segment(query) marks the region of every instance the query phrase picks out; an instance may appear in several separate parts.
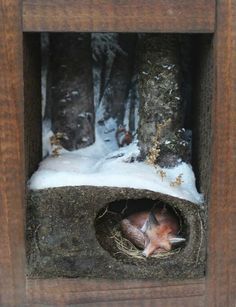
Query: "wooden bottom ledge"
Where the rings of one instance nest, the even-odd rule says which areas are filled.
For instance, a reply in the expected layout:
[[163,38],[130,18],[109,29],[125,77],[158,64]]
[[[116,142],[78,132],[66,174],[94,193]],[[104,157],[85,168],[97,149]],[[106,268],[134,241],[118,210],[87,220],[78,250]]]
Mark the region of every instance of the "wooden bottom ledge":
[[82,304],[89,306],[96,303],[96,306],[105,306],[109,301],[109,306],[137,306],[137,301],[144,306],[150,306],[154,304],[157,306],[163,306],[163,301],[166,306],[191,306],[203,306],[205,291],[205,279],[174,282],[137,281],[122,281],[100,280],[64,279],[27,279],[27,299],[29,305],[35,305],[40,304],[57,306],[61,305]]

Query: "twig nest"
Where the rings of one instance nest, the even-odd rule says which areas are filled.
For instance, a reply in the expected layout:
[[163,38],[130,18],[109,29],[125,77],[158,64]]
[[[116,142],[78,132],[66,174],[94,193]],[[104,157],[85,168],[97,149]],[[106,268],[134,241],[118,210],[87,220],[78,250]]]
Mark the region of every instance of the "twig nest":
[[[145,214],[152,211],[155,205],[155,210],[159,210],[159,212],[164,209],[169,211],[165,215],[171,215],[171,217],[176,219],[178,229],[175,234],[183,238],[187,235],[187,230],[182,217],[178,209],[173,209],[168,205],[167,205],[162,202],[157,202],[146,199],[142,199],[140,200],[127,200],[122,205],[113,203],[100,210],[96,218],[95,223],[98,239],[102,238],[100,242],[104,249],[108,250],[112,256],[124,261],[128,260],[129,262],[133,257],[133,261],[139,259],[146,262],[146,257],[143,252],[145,245],[144,235],[142,235],[141,226],[137,230],[131,226],[130,230],[129,216],[137,216]],[[182,242],[178,244],[174,244],[170,250],[166,250],[160,249],[153,252],[150,256],[155,259],[164,258],[179,252],[184,247],[185,243]],[[158,241],[158,237],[153,239]]]

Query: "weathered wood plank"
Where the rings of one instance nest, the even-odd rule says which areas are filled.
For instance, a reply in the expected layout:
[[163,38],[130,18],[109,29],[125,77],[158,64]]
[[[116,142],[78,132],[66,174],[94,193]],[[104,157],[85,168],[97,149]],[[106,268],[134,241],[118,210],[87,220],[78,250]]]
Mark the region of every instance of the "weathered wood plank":
[[214,31],[215,17],[215,0],[183,0],[179,1],[173,0],[151,0],[147,1],[143,0],[81,0],[77,1],[71,0],[23,0],[23,27],[24,31],[57,31],[61,32],[68,31],[91,32],[167,32],[200,32],[205,33]]
[[[189,298],[185,302],[195,301],[196,297],[202,302],[202,298],[204,297],[205,287],[204,279],[175,282],[136,281],[123,281],[100,280],[66,279],[53,279],[49,280],[31,279],[27,279],[27,290],[28,304],[35,305],[40,303],[46,305],[58,305],[89,304],[94,303],[104,306],[113,302],[121,302],[119,303],[126,301],[125,307],[129,301],[138,300],[153,300],[158,298],[162,303],[167,303],[168,307],[168,298],[173,304],[173,298]],[[202,304],[194,304],[190,306],[203,306]],[[180,306],[189,306],[183,304]]]
[[24,62],[24,127],[25,153],[26,175],[27,179],[31,176],[33,172],[37,169],[38,165],[42,158],[42,129],[41,106],[41,58],[40,35],[39,33],[24,33],[24,46],[23,50]]
[[[194,296],[192,297],[172,298],[156,299],[147,299],[131,300],[108,302],[91,303],[81,304],[82,307],[135,307],[154,307],[152,306],[159,307],[185,307],[183,306],[190,307],[203,307],[204,305],[204,301],[203,297]],[[75,307],[78,305],[72,305],[71,306]],[[51,305],[47,305],[47,307],[49,306]]]
[[236,191],[235,187],[236,167],[236,72],[236,2],[230,0],[220,1],[217,1],[217,22],[216,33],[214,41],[215,55],[214,53],[215,83],[215,92],[213,102],[213,166],[211,178],[211,195],[209,213],[209,247],[208,260],[207,297],[207,306],[235,306],[236,302],[236,235]]
[[15,0],[0,0],[0,306],[24,306],[25,298],[25,277],[24,273],[25,265],[24,236],[24,178],[24,158],[23,135],[23,88],[22,65],[22,44],[21,21],[21,1]]

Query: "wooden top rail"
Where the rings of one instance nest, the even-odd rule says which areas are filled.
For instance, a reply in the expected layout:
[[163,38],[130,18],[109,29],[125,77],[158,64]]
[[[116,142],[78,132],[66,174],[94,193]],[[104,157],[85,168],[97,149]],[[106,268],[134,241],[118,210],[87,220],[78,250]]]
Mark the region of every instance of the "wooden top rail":
[[114,0],[23,0],[23,31],[32,32],[48,31],[49,32],[71,32],[75,31],[82,32],[158,32],[193,33],[209,33],[214,32],[215,24],[215,0]]

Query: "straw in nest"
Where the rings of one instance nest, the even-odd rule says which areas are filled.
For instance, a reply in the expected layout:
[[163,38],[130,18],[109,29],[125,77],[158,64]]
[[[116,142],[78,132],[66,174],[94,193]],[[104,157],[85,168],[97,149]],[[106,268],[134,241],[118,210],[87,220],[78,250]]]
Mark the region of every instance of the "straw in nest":
[[[147,259],[146,257],[142,255],[142,250],[139,249],[130,242],[130,241],[123,237],[122,233],[118,226],[116,226],[112,229],[110,229],[111,236],[110,239],[114,240],[114,242],[118,251],[114,255],[121,254],[134,258],[146,261]],[[150,256],[150,258],[154,258],[157,259],[169,257],[171,255],[178,253],[181,249],[182,248],[178,248],[171,251],[163,253],[157,253]]]

